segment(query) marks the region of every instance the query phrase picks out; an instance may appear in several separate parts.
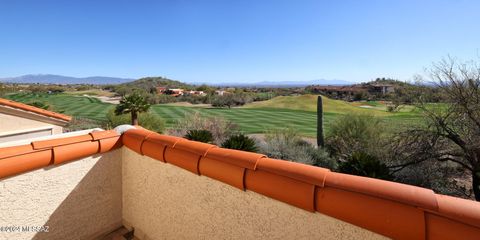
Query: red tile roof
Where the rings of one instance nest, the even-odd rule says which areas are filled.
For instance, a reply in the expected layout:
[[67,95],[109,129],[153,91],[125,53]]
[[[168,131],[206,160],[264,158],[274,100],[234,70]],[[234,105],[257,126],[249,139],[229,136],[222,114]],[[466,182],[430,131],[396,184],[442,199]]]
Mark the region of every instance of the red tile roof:
[[25,104],[5,99],[1,98],[0,99],[0,105],[1,105],[13,108],[19,109],[30,112],[57,119],[65,121],[71,121],[72,117],[62,114],[50,111],[35,107]]
[[480,203],[468,200],[436,194],[431,190],[393,182],[332,172],[327,169],[291,162],[268,158],[264,155],[220,148],[216,146],[175,137],[162,135],[140,128],[126,131],[121,137],[113,131],[102,131],[74,137],[33,142],[29,145],[11,147],[0,149],[0,178],[13,175],[54,164],[58,164],[120,147],[122,143],[133,151],[160,161],[172,164],[196,174],[209,177],[243,190],[250,190],[306,210],[312,212],[319,212],[395,239],[477,239],[480,234]]

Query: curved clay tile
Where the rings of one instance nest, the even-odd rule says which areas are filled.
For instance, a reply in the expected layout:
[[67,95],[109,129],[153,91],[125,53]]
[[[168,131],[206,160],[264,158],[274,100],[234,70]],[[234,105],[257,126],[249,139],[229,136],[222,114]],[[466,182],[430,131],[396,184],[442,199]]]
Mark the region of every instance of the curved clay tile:
[[0,148],[0,178],[7,177],[44,167],[53,164],[58,164],[118,148],[123,144],[137,153],[170,163],[194,173],[209,177],[243,190],[249,190],[312,212],[316,211],[394,239],[477,239],[480,234],[480,203],[468,200],[436,194],[432,190],[393,182],[332,172],[327,169],[291,162],[266,158],[264,155],[222,148],[207,144],[186,140],[182,138],[161,135],[144,129],[130,129],[120,136],[113,131],[102,131],[73,137],[40,141],[28,145]]
[[212,148],[206,155],[206,157],[226,162],[227,163],[254,170],[257,166],[258,160],[265,157],[265,155],[255,153],[236,150],[221,148]]

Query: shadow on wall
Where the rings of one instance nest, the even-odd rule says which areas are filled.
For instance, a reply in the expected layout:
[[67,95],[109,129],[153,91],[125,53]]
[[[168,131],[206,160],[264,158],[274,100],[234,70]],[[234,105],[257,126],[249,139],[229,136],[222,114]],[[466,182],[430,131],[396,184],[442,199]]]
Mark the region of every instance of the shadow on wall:
[[[107,153],[100,156],[94,156],[93,159],[83,159],[73,163],[69,163],[54,167],[46,171],[50,172],[55,171],[59,168],[70,168],[66,172],[73,175],[82,174],[82,171],[88,171],[80,181],[49,217],[44,226],[48,226],[48,232],[39,232],[32,238],[36,240],[47,239],[91,239],[109,232],[122,226],[122,182],[121,152],[118,150]],[[60,188],[64,184],[63,180],[68,181],[68,175],[63,178],[55,179],[53,183]],[[62,191],[51,191],[52,198],[56,198],[55,194],[62,194]],[[92,167],[92,161],[96,161]]]

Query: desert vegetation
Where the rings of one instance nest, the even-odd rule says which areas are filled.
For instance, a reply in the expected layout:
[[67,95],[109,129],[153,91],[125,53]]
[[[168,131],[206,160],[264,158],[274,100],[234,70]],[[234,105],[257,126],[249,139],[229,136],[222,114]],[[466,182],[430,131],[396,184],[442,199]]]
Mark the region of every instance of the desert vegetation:
[[[441,193],[479,200],[480,170],[479,156],[480,116],[480,71],[477,62],[459,62],[454,59],[446,59],[432,66],[429,73],[417,78],[417,83],[407,83],[387,78],[381,78],[353,87],[365,90],[344,95],[333,95],[354,90],[347,88],[334,90],[315,87],[272,88],[195,86],[164,78],[144,78],[127,84],[98,86],[90,85],[51,85],[34,84],[28,85],[0,84],[0,93],[6,98],[74,116],[74,120],[66,129],[70,131],[96,127],[111,128],[123,124],[139,124],[144,127],[159,132],[215,144],[223,147],[261,153],[273,158],[284,159],[327,168],[340,172],[389,180],[430,188]],[[121,96],[121,102],[117,105],[101,101],[98,96],[108,97]],[[179,88],[196,94],[176,95]],[[327,90],[333,91],[322,96],[317,93]],[[159,94],[158,85],[168,94]],[[395,90],[391,91],[384,87],[394,86]],[[379,85],[383,92],[378,92]]]

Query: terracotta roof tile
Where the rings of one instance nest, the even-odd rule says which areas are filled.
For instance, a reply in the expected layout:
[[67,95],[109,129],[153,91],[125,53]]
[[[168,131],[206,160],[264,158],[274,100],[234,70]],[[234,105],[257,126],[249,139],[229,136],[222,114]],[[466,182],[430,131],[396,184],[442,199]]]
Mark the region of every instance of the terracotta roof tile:
[[199,163],[201,156],[201,155],[188,151],[178,149],[169,147],[165,147],[164,157],[165,161],[172,164],[197,174],[199,173],[198,168]]
[[33,151],[29,153],[24,153],[19,155],[13,156],[6,158],[0,159],[0,179],[6,177],[12,176],[21,173],[45,167],[52,164],[52,150],[44,150],[42,151]]
[[98,153],[100,148],[98,141],[90,141],[86,142],[79,142],[74,144],[57,146],[53,148],[54,164],[60,164],[69,161],[82,158]]
[[90,134],[86,134],[86,135],[77,136],[62,138],[51,139],[47,140],[33,141],[31,144],[34,150],[35,149],[50,149],[55,146],[59,146],[72,144],[73,143],[89,141],[93,140],[92,136]]
[[143,155],[142,148],[142,146],[144,142],[149,136],[154,134],[154,132],[143,129],[131,129],[122,134],[122,142],[131,149],[136,152]]
[[212,148],[206,155],[206,157],[214,159],[249,169],[253,170],[257,167],[258,160],[265,157],[265,155],[254,153],[236,150],[227,149],[221,148]]
[[0,99],[0,105],[7,106],[13,108],[20,109],[26,111],[31,112],[45,116],[69,122],[73,118],[70,116],[50,111],[35,107],[25,104],[5,99],[1,98]]
[[244,180],[245,174],[246,169],[241,167],[206,157],[203,157],[199,163],[199,171],[201,175],[204,175],[228,184],[238,188],[242,190],[245,190]]
[[205,156],[212,148],[217,148],[217,146],[210,144],[199,142],[187,140],[183,140],[185,141],[178,141],[172,148],[191,152],[201,156]]
[[451,218],[456,219],[460,218],[465,220],[465,222],[473,225],[480,228],[480,203],[468,200],[458,198],[444,195],[437,194],[438,210],[437,214],[444,216],[447,216]]
[[317,211],[322,213],[389,237],[395,239],[424,239],[425,233],[424,214],[422,210],[411,205],[401,203],[367,195],[330,187],[318,188],[316,192],[315,202]]
[[[476,239],[480,233],[480,215],[480,203],[436,194],[431,190],[398,183],[332,172],[326,169],[286,161],[271,159],[259,154],[220,148],[201,143],[197,143],[179,138],[171,137],[140,131],[129,130],[123,135],[127,135],[132,131],[132,135],[140,134],[148,137],[147,141],[138,136],[135,141],[144,141],[142,150],[145,155],[160,160],[164,159],[168,162],[195,173],[207,176],[244,190],[250,190],[312,212],[317,211],[389,237],[396,239],[425,239],[425,236],[434,236],[439,239],[443,236],[456,236],[456,239]],[[125,145],[135,151],[139,146],[139,142]],[[451,235],[441,235],[446,231],[455,232]],[[165,139],[169,139],[168,147]]]
[[257,169],[265,170],[266,171],[301,181],[323,187],[325,182],[325,179],[330,170],[328,169],[302,164],[281,160],[266,158],[261,158],[258,162]]
[[32,145],[28,144],[26,145],[17,146],[7,147],[1,148],[0,155],[0,159],[16,156],[25,154],[29,153],[34,152]]
[[270,197],[290,204],[309,211],[315,211],[314,203],[315,185],[296,180],[291,178],[261,170],[251,170],[247,169],[245,176],[245,188]]
[[378,197],[409,204],[427,209],[436,210],[438,207],[435,194],[432,190],[413,186],[394,182],[345,174],[332,172],[327,175],[324,185],[328,186]]

